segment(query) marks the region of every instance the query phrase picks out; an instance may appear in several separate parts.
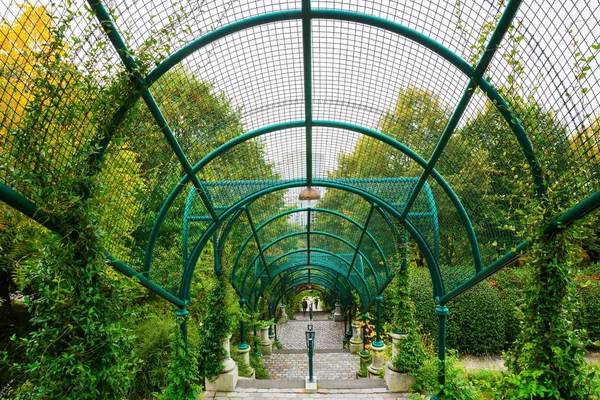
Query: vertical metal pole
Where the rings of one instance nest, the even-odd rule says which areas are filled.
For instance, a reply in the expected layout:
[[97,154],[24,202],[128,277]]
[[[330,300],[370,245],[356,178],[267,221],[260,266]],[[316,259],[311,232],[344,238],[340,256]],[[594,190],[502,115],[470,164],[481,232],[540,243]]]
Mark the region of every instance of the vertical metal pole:
[[309,320],[312,321],[313,319],[313,311],[312,304],[310,304],[309,309]]
[[446,306],[436,306],[436,313],[438,316],[438,350],[439,368],[438,381],[441,385],[445,385],[445,366],[446,344],[446,321],[449,311]]
[[346,335],[347,329],[347,320],[346,316],[347,312],[347,308],[343,313],[344,317],[344,335]]
[[367,318],[367,313],[363,313],[362,315],[363,321],[363,351],[367,350],[366,349],[367,335],[366,336]]
[[376,297],[377,307],[376,329],[376,342],[372,343],[374,347],[382,347],[384,346],[383,341],[382,343],[380,339],[381,323],[381,307],[382,297],[383,296],[379,295]]
[[313,338],[309,338],[308,344],[309,346],[309,350],[308,348],[309,354],[308,353],[309,362],[309,382],[314,382],[313,371],[313,346],[314,346],[313,342]]
[[177,321],[180,326],[182,337],[184,341],[186,353],[188,349],[187,321],[187,319],[189,315],[189,311],[184,307],[185,308],[182,308],[176,312],[177,320]]
[[[236,347],[240,350],[245,350],[249,348],[249,346],[245,341],[245,331],[244,320],[240,318],[240,344]],[[239,301],[240,308],[243,309],[243,307],[246,302],[244,298],[240,298]]]

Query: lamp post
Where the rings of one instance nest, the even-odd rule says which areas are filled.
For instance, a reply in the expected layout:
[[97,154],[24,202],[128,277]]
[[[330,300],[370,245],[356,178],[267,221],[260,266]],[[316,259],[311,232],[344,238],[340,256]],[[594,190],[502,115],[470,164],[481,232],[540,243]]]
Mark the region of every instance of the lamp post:
[[312,321],[313,319],[313,306],[311,303],[309,306],[309,320]]
[[307,329],[305,333],[306,337],[307,348],[309,364],[309,376],[308,383],[314,383],[313,368],[313,356],[314,346],[315,332],[312,324],[308,324]]

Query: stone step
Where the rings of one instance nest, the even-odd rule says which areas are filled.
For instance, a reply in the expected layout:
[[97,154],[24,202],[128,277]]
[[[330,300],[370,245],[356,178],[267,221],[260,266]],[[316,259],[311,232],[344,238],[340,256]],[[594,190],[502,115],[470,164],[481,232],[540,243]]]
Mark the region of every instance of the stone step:
[[[333,379],[325,380],[318,380],[318,387],[321,389],[381,389],[376,392],[387,392],[387,387],[384,379]],[[250,380],[239,380],[236,389],[243,389],[304,389],[305,385],[304,380],[280,379],[262,379]]]

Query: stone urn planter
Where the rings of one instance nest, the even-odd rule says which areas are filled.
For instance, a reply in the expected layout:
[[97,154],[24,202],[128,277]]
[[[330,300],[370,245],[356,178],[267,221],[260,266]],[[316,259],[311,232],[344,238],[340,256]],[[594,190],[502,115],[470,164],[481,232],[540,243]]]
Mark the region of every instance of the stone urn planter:
[[260,338],[261,340],[259,346],[259,351],[264,355],[271,355],[272,353],[272,342],[270,338],[269,337],[269,328],[268,326],[260,329]]
[[[371,345],[372,361],[368,368],[368,374],[369,378],[380,378],[380,374],[384,369],[384,355],[386,347],[383,342],[375,342]],[[378,344],[378,346],[375,345]]]
[[282,324],[288,322],[289,318],[286,312],[286,306],[285,304],[281,304],[280,307],[281,312],[279,320],[279,324]]
[[343,319],[343,317],[341,309],[341,303],[337,302],[336,304],[335,302],[335,307],[334,318],[333,318],[335,322],[344,320]]
[[404,333],[391,333],[390,336],[392,340],[392,358],[385,364],[385,380],[390,392],[408,392],[412,386],[416,383],[416,377],[410,375],[404,372],[400,372],[393,364],[392,361],[396,356],[400,354],[400,341],[404,340],[409,336]]
[[368,374],[368,369],[367,369],[371,362],[371,353],[365,350],[361,350],[358,354],[359,354],[360,360],[360,366],[358,371],[357,372],[357,377],[360,378],[366,378]]
[[207,391],[224,392],[234,391],[238,380],[238,367],[234,360],[231,358],[230,347],[230,343],[231,333],[225,338],[223,340],[223,347],[226,352],[226,358],[222,361],[223,369],[219,375],[211,382],[209,379],[205,379],[205,387]]
[[250,354],[251,348],[249,345],[245,344],[246,345],[238,345],[237,348],[237,352],[242,355],[243,362],[250,370],[250,376],[247,378],[254,379],[255,377],[255,372],[254,368],[251,367],[250,362]]
[[363,344],[362,332],[359,322],[352,322],[352,336],[350,340],[350,344],[349,346],[351,354],[358,354],[362,350]]

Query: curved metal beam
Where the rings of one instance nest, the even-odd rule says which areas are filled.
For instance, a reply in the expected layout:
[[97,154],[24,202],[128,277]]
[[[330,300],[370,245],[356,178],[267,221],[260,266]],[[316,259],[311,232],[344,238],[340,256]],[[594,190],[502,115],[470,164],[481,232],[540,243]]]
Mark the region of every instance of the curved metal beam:
[[[281,293],[277,298],[277,303],[281,300],[286,293],[290,291],[299,286],[306,285],[306,281],[300,280],[303,278],[298,278],[297,277],[296,282],[292,281],[288,283],[288,286],[282,295]],[[315,285],[319,285],[330,292],[330,294],[336,294],[334,290],[330,288],[326,287],[324,283],[319,283],[321,284],[312,284]],[[333,286],[333,282],[328,281],[326,282],[332,286]],[[350,297],[350,294],[348,294],[348,297]]]
[[[378,17],[351,11],[319,9],[312,10],[302,10],[280,11],[247,18],[221,27],[194,40],[168,57],[144,78],[139,80],[144,84],[124,102],[124,106],[118,110],[119,118],[113,118],[115,127],[121,122],[128,109],[134,104],[141,93],[149,87],[174,66],[199,49],[221,38],[242,30],[269,23],[295,19],[302,19],[303,17],[341,20],[374,26],[389,31],[418,43],[446,60],[470,78],[474,76],[476,70],[469,63],[446,47],[432,39],[412,29],[400,24]],[[482,77],[477,82],[487,96],[491,100],[514,133],[530,166],[539,191],[544,192],[544,181],[541,167],[535,155],[531,142],[519,120],[502,97],[490,83]],[[107,141],[103,139],[101,153],[103,153],[111,137]]]
[[[300,127],[304,126],[304,120],[277,124],[255,130],[235,138],[212,151],[193,167],[195,174],[199,171],[222,153],[241,143],[266,134],[282,130]],[[390,145],[409,157],[422,167],[426,166],[427,162],[417,154],[403,144],[379,132],[370,129],[347,123],[332,121],[314,121],[313,126],[331,127],[348,130],[363,134]],[[457,210],[470,242],[476,270],[481,267],[481,259],[477,240],[468,216],[457,196],[448,184],[434,168],[430,174],[445,192]],[[144,270],[149,269],[152,258],[152,253],[162,224],[166,217],[168,210],[185,185],[190,181],[186,174],[166,199],[155,221],[147,246]],[[377,199],[376,203],[380,204],[383,200],[376,197],[372,197]],[[301,186],[302,181],[298,180],[296,186]],[[287,184],[295,185],[292,181]],[[220,218],[227,218],[224,214]],[[390,213],[395,215],[396,211]]]
[[[445,292],[438,264],[433,256],[429,247],[416,228],[408,221],[401,222],[409,233],[415,240],[419,248],[426,258],[433,284],[433,296],[436,301],[443,296]],[[201,250],[209,239],[216,228],[216,224],[213,223],[205,232],[194,248],[188,264],[185,268],[181,284],[181,293],[186,293],[185,298],[189,298],[189,289],[194,268],[200,255]],[[369,193],[356,188],[339,183],[317,180],[313,185],[318,186],[335,188],[359,195],[369,202],[375,202],[398,220],[401,214],[395,208],[385,201]],[[254,193],[239,201],[221,214],[222,218],[226,218],[230,215],[237,211],[238,208],[251,203],[264,195],[280,190],[304,186],[304,182],[289,182],[273,186]],[[388,284],[389,280],[382,289]]]
[[[309,275],[308,272],[312,267],[308,265],[304,265],[302,266],[290,267],[280,273],[288,276],[292,276],[292,280],[302,276],[308,278]],[[347,281],[336,279],[335,284],[337,285],[341,285],[347,293],[351,293],[353,288],[362,299],[361,292],[358,291],[356,287],[351,281]],[[342,275],[336,270],[330,267],[324,263],[318,264],[320,265],[314,264],[324,269],[320,269],[319,272],[329,276],[338,278]],[[265,290],[269,285],[270,283],[260,288],[257,292],[252,292],[258,294],[258,297],[261,297]],[[318,274],[314,277],[324,276]],[[308,280],[307,278],[306,283],[309,284]],[[306,275],[301,273],[306,272]]]
[[[301,262],[301,261],[294,265],[285,264],[277,269],[276,272],[271,279],[272,282],[275,277],[291,268],[299,266],[307,266],[314,265],[318,266],[326,263],[316,261],[318,262]],[[318,253],[327,254],[332,256],[340,260],[349,266],[349,270],[352,269],[350,263],[345,260],[341,257],[331,252],[318,249],[311,249],[311,253],[313,251]],[[364,277],[357,273],[358,277],[363,285],[366,291],[370,294],[369,288]],[[260,275],[254,279],[250,287],[249,292],[253,292],[259,279],[261,279]],[[286,253],[284,257],[301,251],[296,250],[295,251]],[[346,273],[346,271],[336,270],[337,273]],[[306,253],[306,249],[300,250]],[[358,291],[357,287],[354,288]],[[331,269],[335,269],[332,266]]]
[[[309,208],[298,208],[300,209],[286,210],[268,219],[257,226],[256,230],[257,234],[262,228],[278,219],[291,214],[307,211]],[[343,214],[333,210],[318,208],[311,208],[311,212],[321,212],[326,213],[340,217],[351,223],[361,230],[364,230],[364,226],[360,225],[357,221]],[[234,263],[234,267],[232,271],[231,276],[235,274],[238,262],[244,249],[248,245],[253,235],[249,235],[244,241],[237,254]],[[386,268],[389,268],[384,252],[379,244],[372,234],[367,229],[366,233],[375,244],[385,264]],[[221,241],[225,242],[227,238],[225,234],[221,236]],[[389,225],[389,222],[385,222]]]
[[[342,280],[343,276],[335,271],[325,270],[321,270],[325,275],[315,275],[318,283],[320,277],[321,278],[331,277],[330,283],[335,290],[346,293],[350,298],[353,288],[356,292],[355,286],[350,282]],[[305,266],[290,272],[288,276],[291,276],[291,282],[296,281],[300,281],[306,284],[310,284],[308,282],[309,272],[310,266]],[[267,284],[258,294],[258,299],[261,296],[268,285]],[[364,299],[358,291],[357,293],[363,304]],[[286,285],[289,284],[290,281],[286,281]],[[307,272],[303,274],[302,272]]]
[[[330,237],[339,241],[347,245],[356,251],[356,247],[352,243],[347,240],[329,232],[313,231],[311,234]],[[305,235],[307,231],[297,231],[282,236],[266,245],[264,248],[265,252],[269,248],[275,245],[281,241],[288,238],[298,236]],[[380,290],[379,281],[377,275],[373,266],[363,253],[359,252],[361,256],[366,262],[375,278],[378,292]],[[243,277],[241,291],[244,289],[250,268],[247,268]],[[256,255],[249,263],[250,266],[256,261],[257,257]],[[360,274],[353,265],[351,267],[360,277]],[[266,267],[259,272],[259,275],[266,271]]]

